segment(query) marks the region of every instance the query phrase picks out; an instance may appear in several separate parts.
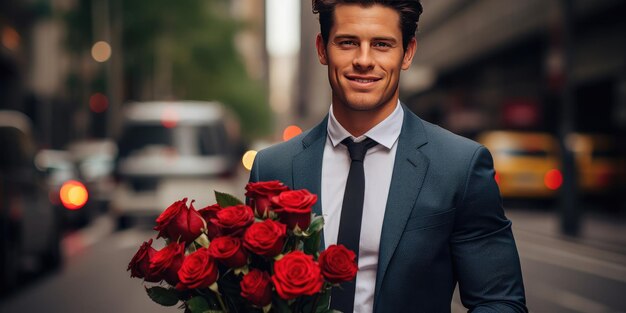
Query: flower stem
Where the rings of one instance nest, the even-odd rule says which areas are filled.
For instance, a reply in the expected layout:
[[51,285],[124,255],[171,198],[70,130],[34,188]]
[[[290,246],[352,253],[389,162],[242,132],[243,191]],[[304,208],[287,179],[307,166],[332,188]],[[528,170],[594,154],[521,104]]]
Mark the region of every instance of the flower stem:
[[220,294],[218,292],[217,294],[217,298],[221,308],[224,313],[228,313],[228,310]]
[[330,292],[331,288],[330,284],[328,282],[324,282],[324,284],[321,290],[321,292],[315,294],[314,301],[313,301],[311,313],[317,312],[316,311],[317,307],[316,309],[318,303],[321,296],[322,295],[327,292]]
[[320,293],[317,293],[314,298],[313,305],[312,303],[311,313],[317,312],[316,311],[317,304],[318,302],[320,297]]

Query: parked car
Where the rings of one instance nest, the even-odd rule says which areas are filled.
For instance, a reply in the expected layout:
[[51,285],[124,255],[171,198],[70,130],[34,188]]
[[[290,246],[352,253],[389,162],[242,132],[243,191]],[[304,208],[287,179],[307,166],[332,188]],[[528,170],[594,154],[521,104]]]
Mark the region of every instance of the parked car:
[[[109,139],[101,139],[97,140],[87,140],[73,142],[68,145],[67,150],[61,150],[43,149],[38,152],[35,161],[36,165],[40,170],[45,171],[49,190],[49,199],[63,214],[63,227],[68,228],[78,228],[87,224],[98,215],[107,209],[115,186],[113,174],[115,160],[117,153],[117,147],[114,141]],[[78,196],[77,190],[82,196],[69,199],[68,192]]]
[[567,140],[571,141],[572,149],[575,155],[578,172],[579,185],[582,193],[589,195],[607,195],[615,192],[620,183],[624,183],[624,160],[620,157],[618,149],[613,137],[605,134],[574,133]]
[[115,188],[114,173],[115,162],[118,152],[118,148],[115,142],[110,139],[94,139],[74,142],[68,145],[67,151],[72,155],[74,162],[78,170],[79,176],[86,186],[89,191],[89,205],[93,207],[94,211],[101,212],[107,209],[112,195]]
[[239,138],[239,125],[235,117],[221,104],[213,102],[178,101],[180,102],[145,102],[128,104],[125,108],[122,134],[118,141],[119,153],[116,168],[118,183],[111,199],[111,211],[118,221],[119,227],[123,228],[143,218],[152,219],[157,216],[172,203],[185,197],[197,200],[196,205],[207,205],[214,201],[213,190],[217,189],[224,192],[233,192],[236,187],[228,184],[228,177],[234,173],[240,157],[237,153]]
[[0,116],[0,293],[12,290],[18,283],[24,273],[57,266],[61,263],[59,218],[58,214],[48,200],[44,176],[35,166],[34,161],[36,146],[32,131],[32,123],[28,117],[19,112],[2,110]]
[[37,154],[35,158],[35,163],[38,168],[46,173],[46,180],[48,191],[48,199],[58,212],[61,212],[61,224],[63,229],[74,229],[82,227],[89,223],[94,214],[95,207],[89,205],[91,195],[81,178],[72,154],[65,150],[42,149]]
[[556,138],[548,133],[534,132],[504,131],[490,131],[480,134],[476,140],[486,146],[492,154],[494,159],[495,177],[500,189],[501,195],[506,198],[549,198],[555,196],[562,183],[560,151]]

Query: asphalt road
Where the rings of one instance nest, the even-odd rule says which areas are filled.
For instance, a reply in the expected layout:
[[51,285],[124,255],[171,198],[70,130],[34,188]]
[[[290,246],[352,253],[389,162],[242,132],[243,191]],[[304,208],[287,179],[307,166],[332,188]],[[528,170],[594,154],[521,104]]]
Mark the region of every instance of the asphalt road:
[[[621,221],[607,220],[596,220],[585,222],[584,237],[576,239],[562,237],[556,231],[559,222],[551,212],[517,210],[508,213],[514,224],[514,230],[520,254],[530,312],[550,313],[589,312],[626,312],[626,227]],[[0,312],[65,312],[69,313],[88,312],[94,313],[115,312],[177,312],[176,308],[164,308],[152,302],[144,292],[141,279],[130,279],[126,266],[142,242],[155,236],[155,232],[148,229],[136,228],[113,233],[113,221],[106,217],[99,217],[90,227],[65,238],[63,245],[66,257],[65,265],[59,271],[33,281],[9,297],[0,300]],[[466,312],[456,297],[452,305],[453,312]],[[162,244],[162,240],[156,240],[156,244]]]

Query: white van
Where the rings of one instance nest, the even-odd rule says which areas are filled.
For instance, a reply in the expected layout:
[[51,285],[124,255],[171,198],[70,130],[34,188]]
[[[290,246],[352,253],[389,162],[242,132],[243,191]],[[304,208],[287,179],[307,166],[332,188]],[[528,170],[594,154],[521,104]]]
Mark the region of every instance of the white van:
[[224,106],[217,102],[183,101],[169,102],[143,102],[126,104],[125,109],[122,133],[118,141],[119,151],[116,169],[118,184],[111,199],[111,212],[117,217],[119,228],[124,228],[143,217],[154,219],[172,203],[185,197],[196,200],[196,209],[214,203],[213,189],[225,192],[233,192],[228,179],[234,171],[239,158],[237,154],[239,146],[239,125],[237,119]]

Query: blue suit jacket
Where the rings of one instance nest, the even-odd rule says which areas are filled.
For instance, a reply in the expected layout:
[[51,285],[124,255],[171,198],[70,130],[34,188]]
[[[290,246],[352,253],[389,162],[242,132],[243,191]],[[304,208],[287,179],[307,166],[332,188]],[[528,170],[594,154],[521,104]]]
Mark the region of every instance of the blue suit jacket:
[[[420,119],[404,107],[405,115],[398,145],[382,230],[375,290],[374,312],[420,312],[429,313],[450,312],[452,294],[458,281],[463,304],[472,312],[527,312],[519,260],[509,220],[504,215],[498,188],[495,182],[491,155],[483,146]],[[319,125],[291,140],[261,151],[257,154],[250,176],[251,181],[280,180],[293,189],[306,189],[321,196],[321,172],[324,146],[327,136],[327,117]],[[321,214],[321,197],[313,209],[317,214]]]

